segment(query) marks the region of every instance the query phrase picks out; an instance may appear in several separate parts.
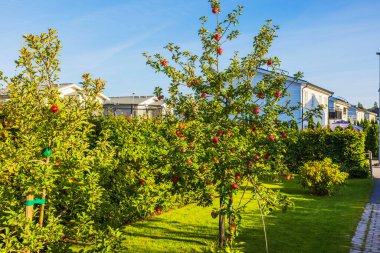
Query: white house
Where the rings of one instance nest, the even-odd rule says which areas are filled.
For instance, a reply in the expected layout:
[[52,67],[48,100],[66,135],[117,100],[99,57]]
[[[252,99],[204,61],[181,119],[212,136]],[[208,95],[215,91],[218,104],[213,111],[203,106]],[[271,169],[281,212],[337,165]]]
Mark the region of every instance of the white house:
[[333,123],[337,121],[348,121],[348,112],[350,105],[347,100],[344,99],[339,97],[332,97],[332,95],[329,99],[329,123]]
[[[314,123],[320,122],[322,126],[327,126],[328,122],[328,103],[329,97],[333,95],[333,92],[321,87],[304,80],[299,80],[296,82],[293,77],[287,76],[288,80],[285,85],[290,96],[284,98],[279,102],[284,104],[288,99],[290,102],[289,106],[296,106],[301,105],[299,109],[295,111],[293,111],[294,117],[297,121],[299,129],[303,129],[307,127],[307,122],[302,120],[304,118],[303,115],[309,110],[314,109],[320,105],[323,105],[322,118],[314,118]],[[267,70],[259,68],[258,72],[253,81],[253,86],[265,76],[263,75],[271,73]],[[283,115],[280,118],[280,120],[290,120],[289,116]]]
[[[64,83],[58,85],[58,89],[60,93],[60,97],[68,97],[79,96],[79,92],[83,89],[74,83]],[[102,104],[104,104],[106,101],[111,100],[108,97],[101,93],[97,96],[97,100]]]
[[377,114],[373,112],[369,111],[366,111],[365,114],[365,118],[369,120],[369,121],[373,121],[375,120],[376,122],[377,118]]
[[163,101],[154,96],[123,96],[119,97],[110,97],[110,100],[106,102],[103,106],[104,110],[104,114],[120,115],[129,116],[141,116],[145,115],[148,117],[154,117],[160,115],[165,109],[165,105]]
[[348,121],[352,123],[359,122],[365,119],[365,115],[366,111],[367,110],[359,108],[354,105],[350,105],[348,112]]
[[[83,89],[74,83],[65,83],[63,84],[59,84],[58,86],[58,90],[60,93],[60,97],[65,98],[63,97],[68,97],[79,96],[79,92]],[[9,96],[7,92],[7,89],[4,89],[0,91],[0,101],[3,100],[8,100],[9,98]],[[102,93],[97,96],[97,100],[102,104],[103,104],[110,99]]]

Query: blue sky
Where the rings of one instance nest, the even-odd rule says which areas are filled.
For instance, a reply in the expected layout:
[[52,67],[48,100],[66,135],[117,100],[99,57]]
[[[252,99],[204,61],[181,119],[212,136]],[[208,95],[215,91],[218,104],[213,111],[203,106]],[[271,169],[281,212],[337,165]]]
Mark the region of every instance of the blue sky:
[[[199,24],[198,17],[205,15],[210,16],[210,21],[214,19],[207,0],[126,0],[122,1],[110,0],[60,0],[49,1],[41,0],[0,0],[0,70],[11,76],[14,71],[14,61],[22,44],[22,35],[28,33],[39,33],[51,28],[57,29],[63,46],[61,57],[62,67],[61,82],[79,82],[82,73],[90,73],[107,81],[105,92],[107,96],[135,95],[150,95],[156,85],[168,88],[168,80],[145,65],[142,52],[163,53],[162,47],[168,42],[173,42],[194,52],[200,52],[200,45],[197,35]],[[251,50],[252,39],[266,19],[272,19],[274,23],[280,26],[277,38],[270,52],[269,56],[278,56],[282,62],[281,68],[293,73],[300,71],[304,72],[304,79],[335,92],[336,96],[344,97],[354,104],[359,101],[368,107],[372,106],[374,101],[378,101],[379,71],[379,57],[375,55],[380,49],[380,1],[373,0],[223,0],[222,15],[238,3],[245,6],[239,27],[241,34],[238,40],[224,46],[223,58],[227,61],[232,52],[237,49],[242,56]]]

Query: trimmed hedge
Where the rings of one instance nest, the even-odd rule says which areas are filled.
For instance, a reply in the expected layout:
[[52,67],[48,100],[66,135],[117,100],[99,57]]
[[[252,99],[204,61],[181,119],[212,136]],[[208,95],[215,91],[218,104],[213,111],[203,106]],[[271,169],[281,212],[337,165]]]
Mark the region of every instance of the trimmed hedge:
[[296,171],[307,162],[314,161],[321,161],[327,157],[340,166],[342,171],[349,173],[350,177],[363,178],[369,176],[369,164],[365,152],[365,135],[363,132],[350,129],[343,130],[338,128],[334,131],[327,129],[315,129],[317,130],[307,129],[299,133],[295,133],[293,140],[288,142],[287,159],[287,164],[291,170]]

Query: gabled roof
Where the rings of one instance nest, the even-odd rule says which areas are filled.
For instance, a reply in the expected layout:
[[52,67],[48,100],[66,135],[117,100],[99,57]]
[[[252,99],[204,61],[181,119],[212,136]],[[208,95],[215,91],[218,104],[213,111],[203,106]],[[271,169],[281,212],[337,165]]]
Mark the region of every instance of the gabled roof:
[[[63,90],[72,88],[71,89],[79,90],[78,91],[82,90],[83,89],[76,84],[74,83],[63,83],[58,85],[58,90],[62,91]],[[110,100],[110,98],[109,98],[102,93],[100,93],[99,96],[105,100]]]
[[330,101],[331,100],[335,101],[333,102],[336,103],[349,107],[351,106],[347,100],[343,98],[339,97],[330,97]]
[[350,109],[353,109],[359,111],[366,112],[366,110],[358,107],[355,105],[350,105]]
[[331,91],[316,85],[309,82],[305,82],[307,83],[301,84],[305,87],[308,87],[317,91],[331,95],[335,93]]
[[[309,87],[315,90],[323,92],[331,95],[335,93],[331,91],[314,84],[311,83],[305,80],[301,79],[296,82],[305,87]],[[258,72],[267,74],[268,73],[272,72],[271,71],[260,68],[257,68]],[[289,80],[294,81],[294,77],[284,74]]]
[[[79,91],[83,89],[76,84],[74,83],[62,83],[57,85],[59,91],[60,91],[67,89],[71,89],[69,88]],[[0,90],[0,96],[4,97],[8,97],[8,88],[5,88]],[[101,93],[98,95],[105,100],[109,100],[109,98],[103,94]]]

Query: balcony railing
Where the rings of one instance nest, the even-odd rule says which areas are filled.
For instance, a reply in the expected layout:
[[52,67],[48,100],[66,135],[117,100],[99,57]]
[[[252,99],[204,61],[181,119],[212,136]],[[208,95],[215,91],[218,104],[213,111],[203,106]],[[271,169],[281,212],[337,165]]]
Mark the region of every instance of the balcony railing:
[[332,119],[342,119],[342,112],[340,111],[336,111],[334,112],[329,112],[329,118]]

